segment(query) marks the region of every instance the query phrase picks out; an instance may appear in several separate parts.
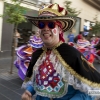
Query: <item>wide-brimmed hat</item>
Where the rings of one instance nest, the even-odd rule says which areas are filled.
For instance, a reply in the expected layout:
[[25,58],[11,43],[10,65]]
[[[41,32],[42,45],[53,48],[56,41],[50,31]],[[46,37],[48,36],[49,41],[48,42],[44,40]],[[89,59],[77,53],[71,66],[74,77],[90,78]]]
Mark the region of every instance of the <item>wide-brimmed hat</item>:
[[48,21],[53,20],[59,21],[62,25],[62,28],[64,32],[69,30],[73,27],[75,23],[75,19],[72,17],[68,17],[67,15],[68,13],[66,9],[62,7],[61,7],[56,3],[54,4],[52,4],[43,8],[39,10],[39,14],[38,17],[26,16],[26,18],[36,26],[38,27],[38,21],[46,20],[50,20]]

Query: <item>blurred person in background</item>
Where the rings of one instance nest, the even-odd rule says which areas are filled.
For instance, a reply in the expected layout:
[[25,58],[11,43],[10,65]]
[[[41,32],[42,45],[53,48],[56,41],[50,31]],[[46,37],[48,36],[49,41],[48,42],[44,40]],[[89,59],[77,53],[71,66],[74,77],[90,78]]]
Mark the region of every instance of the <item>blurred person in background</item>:
[[15,30],[15,49],[17,49],[19,40],[20,37],[21,39],[20,34],[18,31],[19,30]]
[[27,42],[27,44],[19,46],[16,51],[17,58],[15,59],[14,64],[16,68],[17,66],[18,72],[18,74],[21,79],[24,80],[26,75],[26,72],[28,68],[31,58],[33,52],[35,52],[35,51],[43,46],[43,42],[41,38],[40,37],[39,31],[38,30],[36,31],[31,32],[34,34],[32,34]]
[[72,31],[71,30],[67,37],[67,41],[70,42],[74,42],[74,35]]

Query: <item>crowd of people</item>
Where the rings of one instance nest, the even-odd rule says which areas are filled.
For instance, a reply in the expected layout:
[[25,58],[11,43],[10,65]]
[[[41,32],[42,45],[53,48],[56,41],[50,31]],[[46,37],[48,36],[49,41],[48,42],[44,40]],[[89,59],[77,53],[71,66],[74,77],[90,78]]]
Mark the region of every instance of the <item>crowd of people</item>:
[[[69,45],[71,45],[80,51],[86,58],[90,63],[93,63],[95,59],[99,62],[97,63],[100,63],[100,49],[99,44],[100,46],[100,38],[96,36],[92,36],[90,40],[87,39],[88,35],[84,34],[84,32],[80,32],[76,37],[73,37],[73,41],[67,41]],[[74,33],[69,33],[72,34]],[[70,38],[72,39],[71,36]],[[69,38],[68,40],[70,40]]]

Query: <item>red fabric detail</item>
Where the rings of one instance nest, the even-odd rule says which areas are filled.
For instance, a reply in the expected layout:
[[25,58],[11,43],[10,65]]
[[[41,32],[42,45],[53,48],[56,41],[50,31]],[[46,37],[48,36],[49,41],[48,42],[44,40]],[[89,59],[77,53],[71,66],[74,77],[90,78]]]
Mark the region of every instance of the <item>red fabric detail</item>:
[[[58,11],[59,13],[64,9],[66,8],[60,7],[58,4]],[[48,8],[53,8],[51,7],[55,4],[51,4],[53,5],[48,6]],[[69,13],[66,11],[65,15],[67,15]]]
[[[60,41],[65,42],[65,39],[63,37],[63,32],[59,34],[59,39]],[[62,25],[60,21],[56,21],[58,26],[62,29]]]
[[60,13],[64,8],[59,6],[58,4],[59,9],[58,10]]
[[78,48],[78,50],[82,53],[87,49],[85,48]]
[[82,39],[82,35],[80,33],[77,37],[78,39]]
[[[51,52],[50,50],[46,52],[46,53],[48,57],[51,53]],[[48,58],[48,60],[49,60],[49,59]]]
[[53,88],[58,85],[56,84],[61,80],[57,77],[55,77],[54,76],[53,81],[49,82],[52,88]]
[[[52,70],[54,70],[52,63],[50,63],[49,59],[48,61],[48,65],[45,60],[44,63],[42,65],[41,64],[39,69],[40,79],[43,80],[47,77],[49,71],[49,73],[52,73]],[[44,69],[46,69],[45,73],[44,70]],[[44,75],[44,79],[43,77]],[[48,67],[49,66],[51,67]],[[50,72],[50,70],[51,70],[51,71]]]
[[65,39],[63,37],[63,33],[59,34],[59,40],[63,42],[65,42]]
[[[59,6],[58,4],[59,9],[58,10],[60,13],[64,8]],[[67,10],[65,14],[66,16],[67,12]]]
[[99,55],[100,57],[100,49],[98,52],[97,50],[97,55]]
[[52,4],[47,7],[50,8],[54,5]]
[[68,42],[68,45],[73,46],[74,46],[74,43],[72,42]]
[[56,21],[56,23],[62,30],[62,23],[60,21]]
[[92,54],[88,55],[90,56],[88,60],[90,63],[93,63],[95,58],[96,57]]
[[[44,60],[43,64],[41,64],[38,70],[39,70],[39,72],[36,76],[36,83],[39,85],[44,85],[46,87],[50,85],[53,89],[56,85],[57,87],[57,83],[60,81],[60,77],[59,79],[58,75],[54,75],[56,76],[53,75],[57,72],[56,71],[53,66],[54,65],[50,62],[49,58],[49,54],[50,56],[51,51],[47,51],[46,55],[47,54],[45,61]],[[45,81],[49,82],[46,84],[44,84],[44,80]],[[52,78],[50,81],[49,78]],[[45,73],[44,71],[45,68]],[[48,60],[48,64],[47,62]],[[46,78],[43,78],[44,77]]]

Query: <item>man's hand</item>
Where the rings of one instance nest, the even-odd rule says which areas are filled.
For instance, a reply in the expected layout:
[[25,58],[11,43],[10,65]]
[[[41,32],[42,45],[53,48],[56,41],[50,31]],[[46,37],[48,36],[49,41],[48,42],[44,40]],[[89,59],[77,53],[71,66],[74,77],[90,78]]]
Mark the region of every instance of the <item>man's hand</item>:
[[26,90],[22,95],[22,100],[32,100],[32,96],[30,92]]

